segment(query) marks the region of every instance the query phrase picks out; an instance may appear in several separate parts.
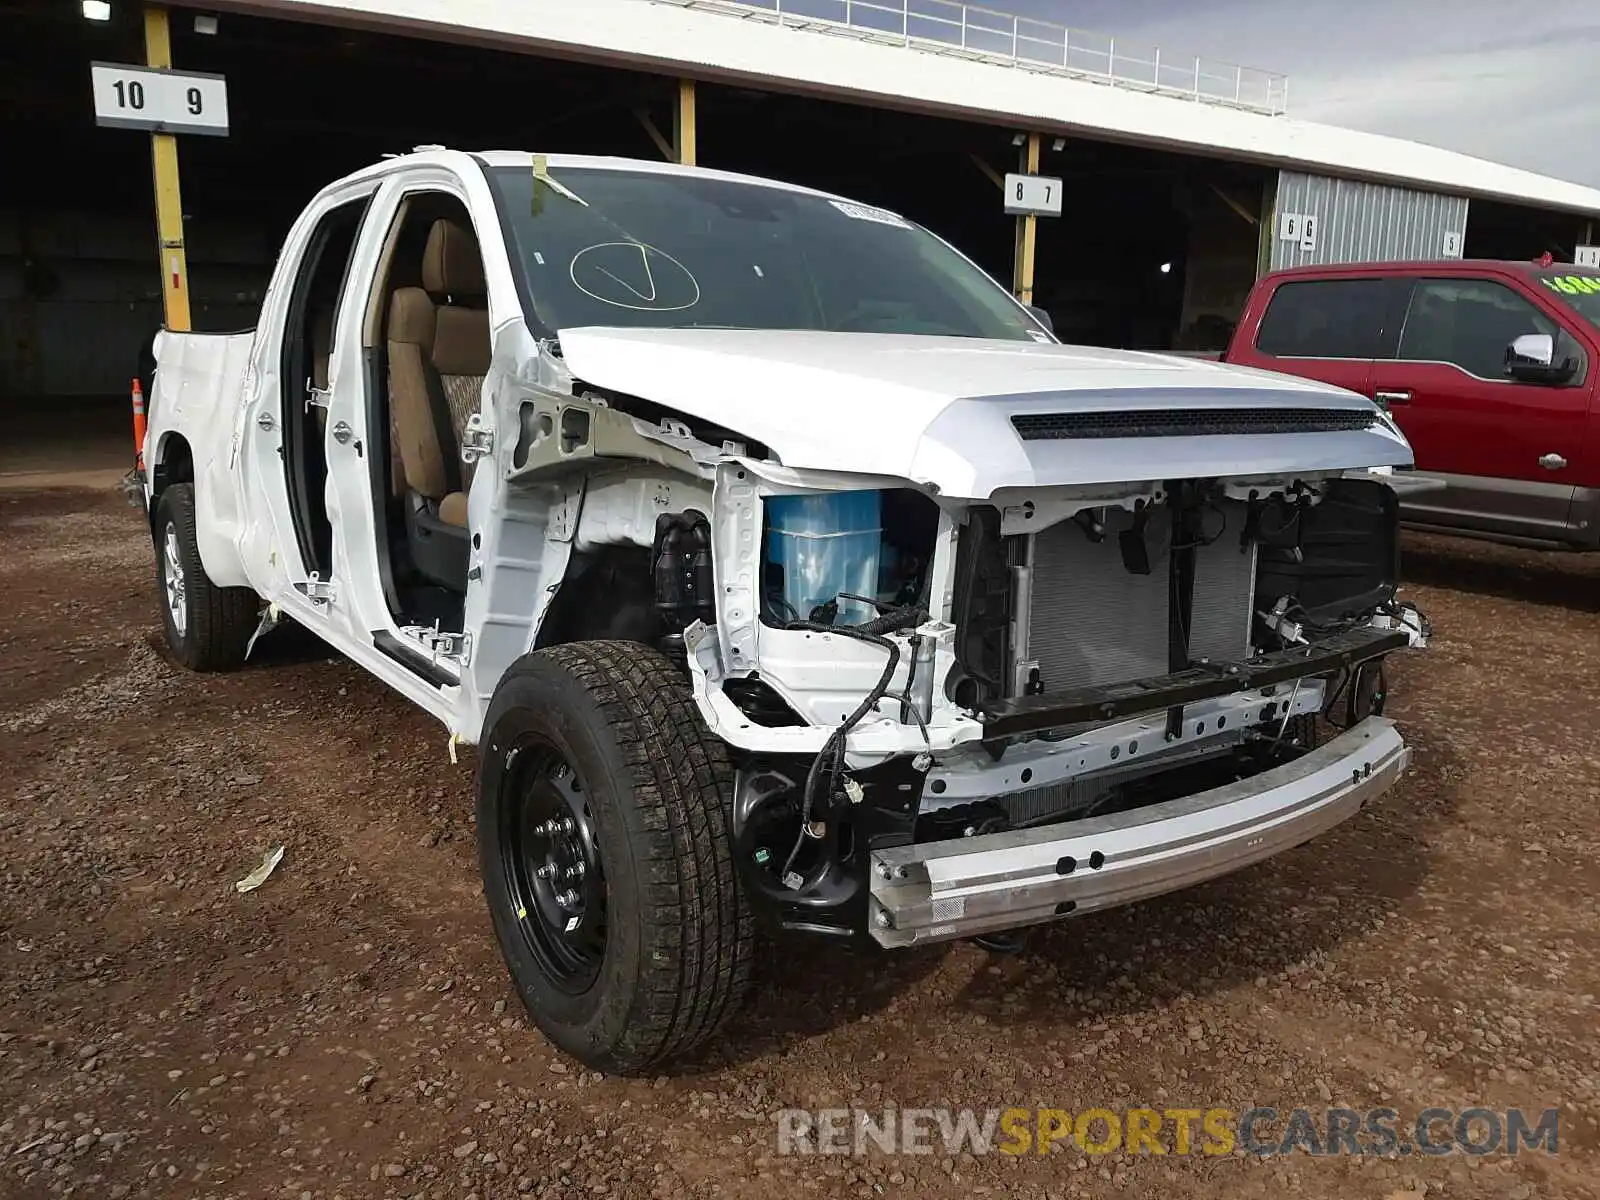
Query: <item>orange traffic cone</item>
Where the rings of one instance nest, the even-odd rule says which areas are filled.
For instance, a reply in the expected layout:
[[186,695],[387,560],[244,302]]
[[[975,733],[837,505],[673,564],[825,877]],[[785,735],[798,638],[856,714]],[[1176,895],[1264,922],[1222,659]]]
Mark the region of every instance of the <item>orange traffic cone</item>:
[[143,449],[147,428],[145,403],[140,380],[136,377],[132,380],[131,397],[136,470],[144,470]]

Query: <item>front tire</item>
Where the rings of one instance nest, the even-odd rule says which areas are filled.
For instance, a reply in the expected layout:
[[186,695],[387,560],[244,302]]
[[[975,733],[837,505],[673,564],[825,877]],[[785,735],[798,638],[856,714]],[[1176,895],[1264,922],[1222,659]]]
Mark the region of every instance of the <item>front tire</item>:
[[748,993],[754,938],[752,918],[735,881],[730,823],[733,776],[725,746],[705,730],[681,672],[658,652],[637,642],[577,642],[523,656],[507,671],[491,702],[480,751],[477,815],[481,862],[491,916],[512,980],[535,1023],[556,1045],[591,1068],[618,1074],[639,1074],[686,1053],[713,1033]]
[[153,525],[158,585],[165,636],[172,653],[184,665],[194,671],[221,671],[235,668],[243,663],[248,642],[259,620],[260,598],[249,588],[215,586],[205,572],[197,548],[193,484],[181,483],[167,487],[158,498]]

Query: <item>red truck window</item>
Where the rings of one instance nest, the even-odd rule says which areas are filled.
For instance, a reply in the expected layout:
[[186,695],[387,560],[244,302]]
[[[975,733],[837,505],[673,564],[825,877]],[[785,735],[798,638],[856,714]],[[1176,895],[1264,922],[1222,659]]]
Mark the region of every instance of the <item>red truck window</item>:
[[1505,349],[1521,334],[1546,333],[1556,337],[1556,359],[1575,358],[1580,366],[1573,381],[1583,380],[1583,352],[1575,340],[1552,319],[1507,285],[1487,279],[1447,278],[1418,280],[1401,334],[1398,357],[1407,361],[1449,363],[1480,379],[1505,380]]
[[1347,359],[1370,359],[1381,356],[1383,323],[1390,283],[1385,278],[1290,281],[1279,285],[1272,295],[1257,334],[1256,349],[1266,354],[1283,357]]

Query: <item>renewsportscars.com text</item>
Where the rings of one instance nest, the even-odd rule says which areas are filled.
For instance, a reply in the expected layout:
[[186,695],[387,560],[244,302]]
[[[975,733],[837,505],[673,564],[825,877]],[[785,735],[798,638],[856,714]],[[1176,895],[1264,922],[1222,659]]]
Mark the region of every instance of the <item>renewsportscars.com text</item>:
[[780,1110],[776,1115],[779,1154],[852,1156],[871,1153],[921,1155],[1047,1154],[1058,1146],[1097,1156],[1125,1149],[1129,1153],[1219,1156],[1239,1151],[1264,1156],[1303,1152],[1314,1156],[1377,1155],[1517,1154],[1527,1149],[1555,1155],[1559,1148],[1559,1112],[1554,1107],[1531,1114],[1518,1110],[1425,1108],[1408,1118],[1391,1108],[1356,1109],[1194,1108],[1061,1109],[1048,1107],[973,1109],[911,1108]]

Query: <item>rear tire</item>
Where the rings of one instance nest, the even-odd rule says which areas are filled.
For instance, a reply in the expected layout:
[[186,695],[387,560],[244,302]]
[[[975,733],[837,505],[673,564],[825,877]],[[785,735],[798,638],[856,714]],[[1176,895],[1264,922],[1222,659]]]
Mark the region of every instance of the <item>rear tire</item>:
[[748,993],[755,935],[749,910],[735,880],[731,828],[732,771],[725,746],[705,730],[682,673],[657,651],[638,643],[595,641],[568,644],[523,656],[505,673],[491,703],[480,750],[477,811],[481,863],[491,917],[512,981],[533,1020],[555,1045],[593,1069],[620,1074],[639,1074],[686,1053],[713,1034]]
[[206,575],[198,552],[195,526],[193,484],[181,483],[167,487],[159,496],[152,525],[162,617],[166,640],[175,658],[194,671],[220,671],[236,668],[243,663],[247,644],[259,621],[260,599],[251,588],[217,587]]

